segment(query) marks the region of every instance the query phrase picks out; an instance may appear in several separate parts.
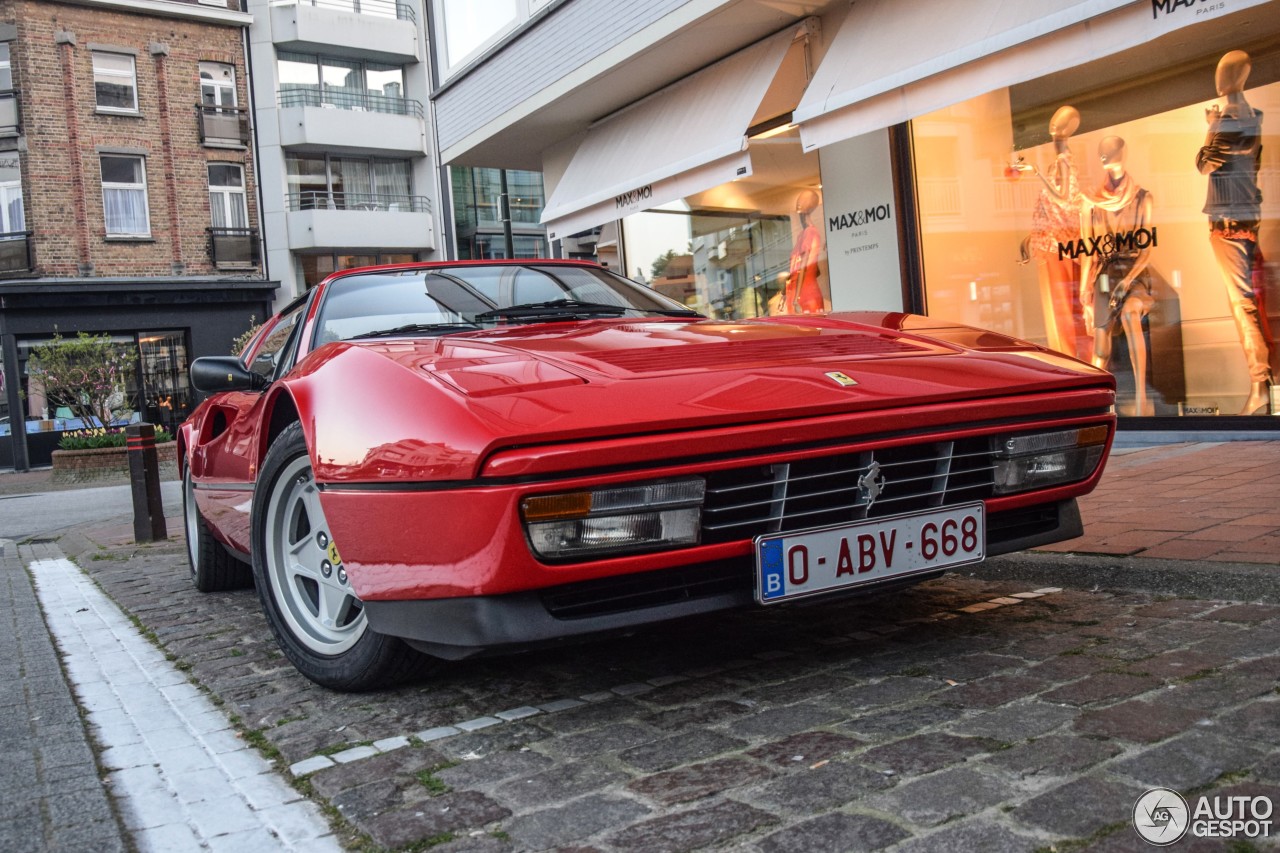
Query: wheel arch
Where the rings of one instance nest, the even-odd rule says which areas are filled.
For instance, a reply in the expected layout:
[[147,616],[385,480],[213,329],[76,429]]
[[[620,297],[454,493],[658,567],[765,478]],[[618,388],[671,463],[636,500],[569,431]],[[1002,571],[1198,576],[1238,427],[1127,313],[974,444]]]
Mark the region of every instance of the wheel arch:
[[303,418],[293,390],[285,385],[273,390],[267,402],[267,413],[262,420],[263,426],[259,437],[258,460],[264,459],[268,450],[280,434],[293,423],[301,422],[308,449],[313,447],[313,437],[308,428],[307,421]]

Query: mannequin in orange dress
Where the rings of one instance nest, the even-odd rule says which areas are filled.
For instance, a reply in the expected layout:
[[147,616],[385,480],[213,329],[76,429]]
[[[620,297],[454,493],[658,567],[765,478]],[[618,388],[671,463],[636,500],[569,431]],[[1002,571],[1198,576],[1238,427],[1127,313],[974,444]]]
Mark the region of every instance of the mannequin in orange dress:
[[1048,126],[1056,154],[1053,170],[1048,175],[1033,166],[1024,167],[1036,174],[1044,184],[1035,209],[1029,247],[1037,263],[1050,347],[1085,361],[1091,357],[1091,348],[1078,298],[1080,275],[1079,266],[1074,258],[1061,256],[1057,247],[1063,243],[1073,243],[1079,238],[1081,194],[1068,141],[1080,125],[1080,113],[1072,106],[1061,106],[1052,117]]
[[821,232],[813,221],[812,214],[821,202],[818,193],[812,190],[804,190],[796,198],[796,209],[801,227],[801,231],[793,248],[790,259],[789,272],[779,313],[783,314],[800,313],[819,313],[825,310],[825,299],[818,281],[822,242]]

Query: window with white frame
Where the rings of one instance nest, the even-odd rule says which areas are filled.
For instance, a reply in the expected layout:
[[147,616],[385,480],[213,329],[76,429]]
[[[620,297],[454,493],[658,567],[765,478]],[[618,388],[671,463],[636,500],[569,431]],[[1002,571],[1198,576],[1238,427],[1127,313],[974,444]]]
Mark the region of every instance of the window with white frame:
[[237,103],[234,66],[222,63],[201,61],[198,65],[201,87],[201,104],[206,108],[235,107]]
[[17,234],[26,230],[21,177],[20,152],[14,151],[0,156],[0,239],[7,239],[6,235]]
[[0,181],[0,236],[19,233],[25,231],[25,220],[22,189],[20,181]]
[[223,163],[211,163],[208,167],[210,208],[212,227],[216,229],[247,229],[248,219],[243,167],[237,164]]
[[133,56],[125,54],[94,51],[92,56],[96,103],[98,110],[128,112],[138,112],[137,91],[136,62]]
[[107,236],[144,237],[150,235],[145,163],[145,157],[132,155],[102,154],[101,164],[104,216]]

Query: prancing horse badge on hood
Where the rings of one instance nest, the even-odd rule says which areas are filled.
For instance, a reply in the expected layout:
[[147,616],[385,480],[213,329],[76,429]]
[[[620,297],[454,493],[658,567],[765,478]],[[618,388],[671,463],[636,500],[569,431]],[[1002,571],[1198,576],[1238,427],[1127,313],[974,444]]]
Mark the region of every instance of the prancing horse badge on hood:
[[839,371],[833,371],[823,374],[830,378],[843,387],[850,387],[858,385],[858,381]]

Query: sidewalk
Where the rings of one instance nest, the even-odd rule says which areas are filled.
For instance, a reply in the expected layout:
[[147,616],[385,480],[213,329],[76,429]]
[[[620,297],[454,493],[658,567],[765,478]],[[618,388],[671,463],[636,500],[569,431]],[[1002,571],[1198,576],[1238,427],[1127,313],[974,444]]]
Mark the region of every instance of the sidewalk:
[[1048,551],[1180,560],[1274,564],[1280,563],[1280,440],[1184,444],[1122,450],[1112,455],[1099,487],[1081,501],[1085,536],[1044,548]]

